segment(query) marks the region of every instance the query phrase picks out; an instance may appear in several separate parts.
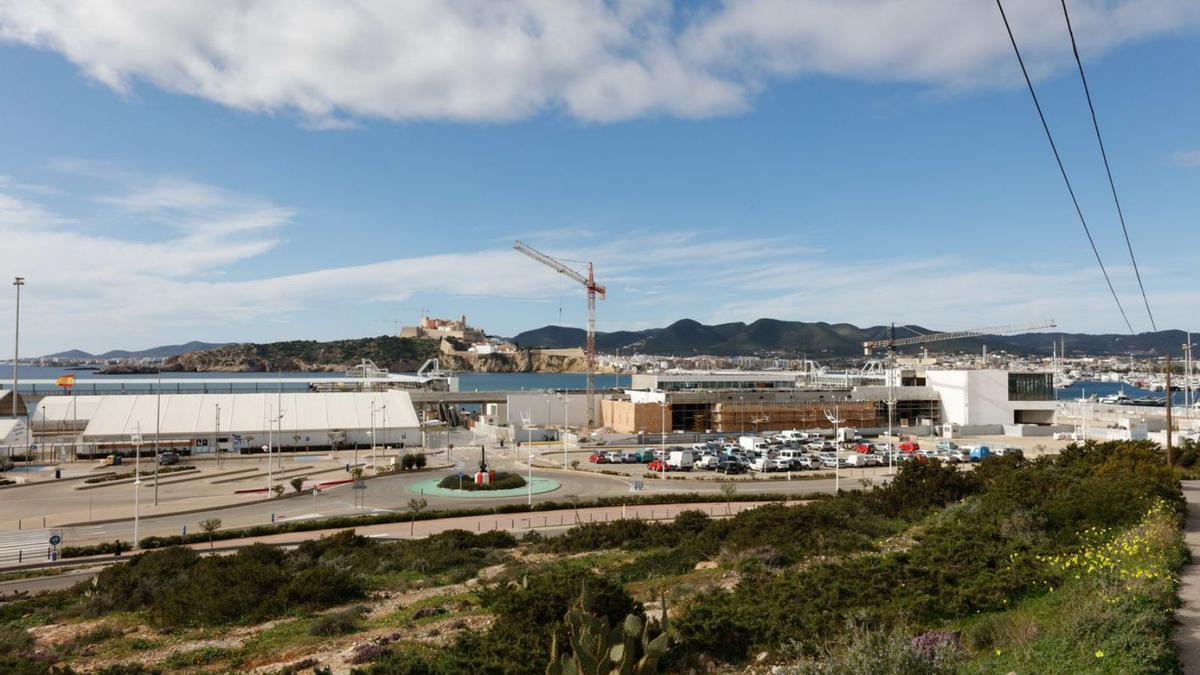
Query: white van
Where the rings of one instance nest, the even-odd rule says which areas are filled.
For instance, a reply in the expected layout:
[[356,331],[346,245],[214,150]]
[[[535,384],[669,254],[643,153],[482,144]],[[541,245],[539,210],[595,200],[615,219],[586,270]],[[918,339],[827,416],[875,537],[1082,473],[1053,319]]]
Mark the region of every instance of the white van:
[[802,442],[809,440],[813,436],[810,433],[797,430],[787,430],[779,433],[777,436],[780,440],[787,442],[793,441]]
[[693,452],[688,450],[670,451],[667,460],[667,465],[669,470],[686,471],[691,471],[694,465]]
[[798,449],[783,449],[777,452],[777,458],[786,462],[791,466],[795,468],[799,467],[800,458],[806,455],[806,453]]

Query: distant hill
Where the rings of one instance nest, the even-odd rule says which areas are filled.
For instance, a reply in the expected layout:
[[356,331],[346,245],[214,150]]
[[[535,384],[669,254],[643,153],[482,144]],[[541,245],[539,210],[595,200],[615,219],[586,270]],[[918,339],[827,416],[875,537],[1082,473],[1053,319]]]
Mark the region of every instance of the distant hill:
[[[887,326],[858,327],[848,323],[802,322],[760,319],[748,324],[742,322],[707,325],[685,318],[666,327],[634,331],[601,332],[596,335],[597,350],[605,353],[624,352],[683,356],[704,354],[718,356],[762,355],[773,354],[792,356],[852,357],[862,355],[862,341],[886,338]],[[978,352],[986,345],[990,349],[1025,355],[1049,355],[1056,343],[1064,339],[1068,355],[1102,355],[1179,353],[1180,347],[1186,340],[1186,333],[1177,329],[1131,335],[1047,332],[970,338],[928,344],[930,352]],[[587,336],[584,329],[551,325],[521,333],[511,338],[523,347],[557,349],[583,346]],[[896,327],[896,338],[940,331],[913,325]],[[916,352],[920,347],[909,347],[899,351]]]
[[160,346],[137,351],[121,350],[112,350],[98,354],[94,354],[77,349],[46,355],[40,358],[52,358],[82,360],[132,359],[143,358],[167,358],[190,352],[215,349],[227,346],[233,343],[209,343],[197,341],[192,341],[184,344]]

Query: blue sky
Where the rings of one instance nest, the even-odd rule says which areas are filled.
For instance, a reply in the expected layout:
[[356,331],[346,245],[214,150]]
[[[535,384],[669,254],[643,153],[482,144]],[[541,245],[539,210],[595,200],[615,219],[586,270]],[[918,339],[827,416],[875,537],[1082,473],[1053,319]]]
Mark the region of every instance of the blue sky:
[[[582,290],[510,249],[515,238],[566,259],[596,261],[598,279],[611,289],[598,314],[601,330],[660,326],[685,316],[707,322],[774,318],[858,323],[909,322],[947,329],[1055,318],[1068,331],[1123,332],[1047,146],[993,4],[922,0],[906,3],[753,2],[673,6],[668,2],[420,3],[259,4],[251,11],[216,5],[0,2],[0,276],[23,275],[23,353],[141,347],[192,339],[228,341],[351,337],[385,333],[421,314],[467,317],[504,336],[549,323],[584,325]],[[1127,220],[1159,327],[1193,328],[1197,294],[1196,214],[1200,205],[1200,77],[1194,2],[1076,2],[1070,5]],[[1149,330],[1117,222],[1057,3],[1006,2],[1075,187],[1135,330]],[[11,293],[3,294],[0,313],[11,326]]]

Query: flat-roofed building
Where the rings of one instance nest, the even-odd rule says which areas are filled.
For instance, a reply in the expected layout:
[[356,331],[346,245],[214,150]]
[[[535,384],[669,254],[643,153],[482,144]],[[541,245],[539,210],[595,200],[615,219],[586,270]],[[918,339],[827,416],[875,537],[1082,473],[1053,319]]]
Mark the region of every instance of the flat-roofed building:
[[74,427],[81,442],[89,445],[130,444],[139,436],[143,445],[153,442],[155,437],[174,446],[185,444],[201,449],[212,446],[207,442],[220,436],[223,448],[252,450],[266,444],[270,434],[272,446],[286,448],[323,447],[334,445],[371,445],[373,437],[377,444],[421,443],[420,423],[408,392],[399,389],[376,392],[343,392],[117,395],[46,398],[41,402],[45,410],[35,409],[30,418],[44,424],[48,433],[55,433],[55,428]]

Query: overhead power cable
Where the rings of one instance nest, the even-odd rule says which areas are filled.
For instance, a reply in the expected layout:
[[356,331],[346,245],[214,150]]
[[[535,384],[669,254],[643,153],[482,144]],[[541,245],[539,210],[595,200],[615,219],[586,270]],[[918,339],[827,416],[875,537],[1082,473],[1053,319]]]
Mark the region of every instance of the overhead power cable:
[[1153,330],[1157,332],[1156,323],[1150,307],[1125,221],[1099,127],[1097,117],[1077,46],[1067,6],[1066,0],[1061,0],[1062,7],[1074,55],[1091,115],[1094,129],[1106,171],[1108,180],[1135,274],[1148,316]]
[[1077,214],[1106,283],[1122,317],[1131,335],[1135,333],[1108,274],[1073,189],[1034,88],[1003,7],[1001,0],[996,0],[997,5],[1037,112]]

